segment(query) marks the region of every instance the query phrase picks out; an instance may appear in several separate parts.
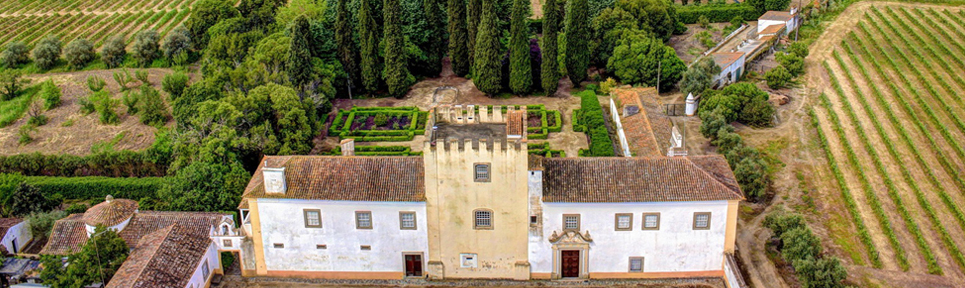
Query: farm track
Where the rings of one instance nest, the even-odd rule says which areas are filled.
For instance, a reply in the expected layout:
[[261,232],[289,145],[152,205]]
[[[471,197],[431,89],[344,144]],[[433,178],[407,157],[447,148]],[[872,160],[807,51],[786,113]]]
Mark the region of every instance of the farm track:
[[[878,250],[882,270],[908,270],[904,273],[882,274],[873,269],[849,269],[860,271],[866,280],[893,287],[910,287],[906,279],[919,279],[921,287],[965,287],[965,212],[965,145],[965,81],[965,12],[961,7],[887,2],[858,2],[847,9],[811,47],[811,56],[807,58],[807,82],[824,92],[812,114],[832,165],[849,193],[822,192],[828,197],[850,197],[856,204],[855,210],[860,216],[854,227],[860,231],[861,223],[869,231],[873,246],[866,246],[870,257]],[[856,236],[852,245],[861,245]],[[879,205],[886,215],[876,211]],[[864,265],[879,267],[872,262]]]

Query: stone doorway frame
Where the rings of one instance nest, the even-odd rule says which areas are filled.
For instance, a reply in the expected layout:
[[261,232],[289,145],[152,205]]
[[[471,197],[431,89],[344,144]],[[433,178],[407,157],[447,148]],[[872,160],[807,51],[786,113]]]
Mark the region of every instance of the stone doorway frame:
[[562,264],[562,251],[567,250],[572,251],[574,250],[579,251],[579,276],[575,279],[589,279],[588,264],[589,256],[589,244],[593,241],[588,232],[582,233],[575,231],[567,231],[560,234],[555,231],[549,240],[552,244],[553,254],[551,280],[563,279],[561,270]]

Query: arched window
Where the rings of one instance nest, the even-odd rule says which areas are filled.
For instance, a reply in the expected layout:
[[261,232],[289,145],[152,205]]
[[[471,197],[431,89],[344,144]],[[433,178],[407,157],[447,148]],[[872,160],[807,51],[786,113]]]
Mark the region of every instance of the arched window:
[[228,235],[229,233],[229,229],[228,225],[222,225],[222,235]]
[[493,214],[492,210],[486,209],[477,209],[473,211],[474,221],[474,229],[479,230],[489,230],[493,229]]

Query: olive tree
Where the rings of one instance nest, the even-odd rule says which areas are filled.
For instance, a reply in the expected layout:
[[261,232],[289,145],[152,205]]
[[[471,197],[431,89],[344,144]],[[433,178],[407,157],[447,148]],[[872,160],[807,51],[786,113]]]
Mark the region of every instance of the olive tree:
[[13,68],[19,65],[27,63],[29,60],[29,50],[26,45],[22,42],[16,41],[7,44],[4,50],[0,55],[0,62],[2,62],[2,65],[8,68]]
[[92,43],[85,39],[78,38],[68,43],[64,49],[64,56],[71,69],[78,69],[82,68],[92,61],[95,57],[94,47]]
[[137,60],[139,65],[144,66],[148,66],[156,59],[157,59],[160,53],[160,48],[158,43],[159,39],[159,34],[154,30],[149,29],[147,30],[143,30],[137,33],[132,48],[132,57]]
[[62,44],[59,38],[54,35],[50,35],[41,40],[35,47],[32,52],[32,56],[38,67],[45,70],[53,67],[56,63],[62,52]]

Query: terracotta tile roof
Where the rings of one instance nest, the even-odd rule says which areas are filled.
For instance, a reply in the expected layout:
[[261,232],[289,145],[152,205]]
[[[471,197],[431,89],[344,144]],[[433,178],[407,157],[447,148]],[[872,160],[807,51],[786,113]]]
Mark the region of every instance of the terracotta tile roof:
[[741,52],[716,52],[712,54],[717,65],[723,69],[729,66],[736,61],[737,61],[745,54]]
[[672,122],[668,117],[659,112],[660,107],[656,100],[658,94],[655,88],[651,87],[643,88],[615,88],[612,93],[620,101],[623,106],[634,105],[639,107],[639,113],[629,116],[622,117],[621,121],[630,149],[634,156],[658,156],[665,155],[671,135]]
[[522,110],[515,110],[509,112],[507,119],[507,135],[522,135],[525,130],[526,111]]
[[633,158],[552,158],[544,159],[543,194],[545,202],[650,202],[736,200],[744,198],[726,161],[721,155],[708,156]]
[[[373,201],[393,201],[418,202],[425,201],[424,168],[422,157],[392,157],[388,156],[374,157],[312,156],[265,156],[250,181],[242,197],[246,199],[251,198],[272,198],[324,200]],[[270,167],[275,168],[284,167],[287,192],[283,194],[265,194],[263,169],[266,164]],[[242,201],[241,207],[245,207],[247,201]]]
[[23,220],[19,218],[0,218],[0,238],[1,238],[5,235],[6,235],[7,230],[16,225],[22,222],[23,222]]
[[[146,235],[176,224],[186,227],[182,229],[194,235],[208,237],[211,228],[216,226],[226,214],[206,212],[181,212],[159,211],[139,211],[118,235],[132,248],[139,246],[139,241]],[[83,220],[86,213],[81,214],[73,214],[63,219],[56,221],[48,241],[40,254],[65,255],[79,251],[88,239],[85,224]]]
[[790,20],[794,17],[787,11],[767,11],[766,13],[761,16],[758,20],[784,21],[785,22]]
[[84,215],[83,213],[77,213],[56,221],[52,228],[50,238],[40,253],[44,255],[64,255],[73,253],[79,251],[81,246],[85,244],[88,239],[86,232],[86,227],[82,219]]
[[119,234],[128,244],[132,248],[140,246],[139,240],[146,235],[158,230],[175,225],[179,225],[185,227],[181,230],[197,235],[209,236],[212,227],[217,226],[222,218],[228,214],[215,213],[211,212],[184,212],[162,211],[141,211],[132,220]]
[[93,206],[84,213],[83,221],[88,225],[92,226],[103,225],[110,227],[122,223],[134,215],[138,208],[138,204],[136,201],[125,199],[112,199],[114,198],[108,194],[106,201]]
[[175,224],[155,231],[141,238],[139,247],[135,248],[108,284],[107,287],[127,287],[131,288],[144,287],[185,287],[203,259],[208,248],[212,244],[210,238],[192,233],[193,228],[185,225]]
[[776,25],[771,25],[766,27],[765,29],[758,33],[759,35],[776,34],[780,32],[787,27],[786,26],[785,24],[778,24]]

